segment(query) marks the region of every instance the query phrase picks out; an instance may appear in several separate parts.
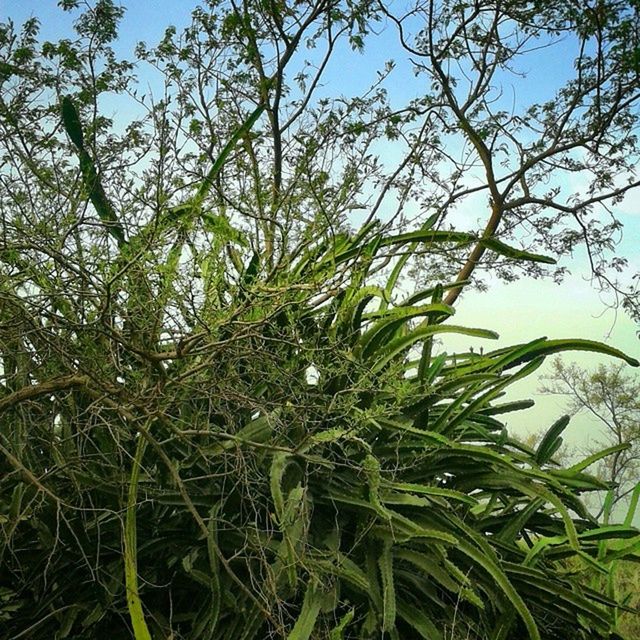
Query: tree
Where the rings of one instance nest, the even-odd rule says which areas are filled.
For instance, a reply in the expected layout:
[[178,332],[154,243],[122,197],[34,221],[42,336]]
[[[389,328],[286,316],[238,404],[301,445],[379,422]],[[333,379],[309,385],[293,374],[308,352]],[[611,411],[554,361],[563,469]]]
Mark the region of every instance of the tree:
[[[315,96],[324,62],[342,37],[358,50],[383,8],[369,2],[211,2],[194,12],[194,24],[179,37],[171,28],[157,48],[138,47],[139,66],[119,60],[111,49],[123,11],[112,2],[100,0],[76,15],[77,39],[39,44],[35,19],[16,32],[9,24],[0,30],[2,99],[0,301],[0,617],[5,638],[259,638],[441,637],[461,629],[468,637],[615,638],[616,601],[579,585],[559,564],[569,556],[606,572],[601,540],[630,540],[615,556],[634,555],[639,533],[629,526],[600,527],[579,497],[606,485],[579,469],[559,470],[548,463],[558,441],[555,426],[534,452],[509,438],[498,416],[531,404],[495,402],[509,384],[535,371],[547,355],[574,348],[609,354],[637,367],[638,362],[613,348],[587,341],[542,339],[481,354],[441,352],[433,337],[454,332],[492,339],[493,331],[452,325],[448,294],[461,288],[457,261],[478,246],[512,265],[550,261],[488,236],[443,227],[441,210],[410,227],[401,214],[421,169],[415,158],[436,141],[411,129],[431,125],[430,107],[391,110],[382,91],[335,103]],[[371,150],[384,136],[404,138],[408,149],[398,169],[382,166]],[[128,123],[107,119],[105,102],[116,93],[139,108]],[[159,72],[160,94],[141,96],[133,75],[144,62]],[[429,284],[405,296],[399,282],[415,261]],[[314,76],[297,55],[306,44],[326,47]],[[348,218],[371,183],[379,188],[363,220]],[[390,224],[381,224],[382,201],[399,193],[400,210]],[[65,0],[62,7],[75,12],[81,3]]]
[[[397,26],[404,47],[411,55],[416,71],[430,83],[432,92],[420,100],[429,123],[426,160],[421,171],[442,188],[436,202],[443,215],[473,193],[486,193],[489,212],[478,231],[481,240],[502,236],[519,238],[523,232],[533,237],[530,245],[558,256],[569,254],[581,242],[586,246],[594,277],[622,293],[607,274],[605,255],[620,224],[605,205],[618,203],[625,191],[638,186],[633,167],[637,157],[637,140],[632,130],[638,115],[638,3],[598,1],[592,3],[502,2],[437,2],[429,0],[412,3],[408,10],[397,15],[383,8],[385,14]],[[568,59],[568,49],[575,52],[574,73],[563,87],[540,103],[526,104],[526,98],[505,96],[514,74],[526,73],[525,62],[536,48],[556,48],[561,42],[560,59]],[[466,256],[457,274],[458,281],[471,277],[491,245],[480,240]],[[582,192],[568,193],[561,183],[562,175],[581,175],[588,187]],[[460,160],[443,153],[444,141],[463,149]],[[625,308],[637,316],[637,296],[626,296]],[[625,261],[613,256],[609,266],[619,271]],[[473,186],[468,179],[480,169],[482,179]],[[447,301],[453,304],[461,290],[449,292]],[[499,270],[505,278],[513,278],[513,269]],[[609,211],[608,223],[599,217]],[[529,274],[540,273],[538,264]]]
[[[389,227],[407,231],[437,213],[437,228],[446,229],[455,210],[469,206],[479,213],[466,229],[477,238],[470,246],[446,247],[436,260],[411,259],[417,279],[481,283],[483,269],[510,280],[523,274],[561,278],[571,264],[550,269],[544,262],[516,264],[491,250],[495,238],[561,259],[586,246],[594,278],[616,295],[631,314],[637,314],[634,273],[625,274],[626,284],[615,281],[626,260],[612,252],[622,230],[614,209],[628,190],[636,188],[639,55],[637,3],[624,0],[595,0],[591,3],[420,0],[406,5],[352,0],[321,0],[311,3],[215,1],[193,11],[193,24],[181,34],[170,28],[158,47],[139,46],[135,65],[117,59],[108,45],[122,11],[104,0],[77,19],[80,40],[46,44],[41,58],[35,52],[37,20],[25,25],[23,40],[11,30],[4,33],[3,104],[5,148],[10,157],[62,168],[69,157],[52,149],[59,94],[73,92],[90,133],[90,154],[101,158],[100,172],[107,192],[126,206],[119,212],[123,229],[133,232],[168,208],[181,206],[193,196],[192,185],[201,183],[237,124],[260,106],[265,110],[250,133],[242,135],[241,153],[232,154],[216,184],[208,184],[201,197],[223,208],[273,266],[307,240],[309,227],[334,230],[382,217]],[[385,48],[395,27],[406,57],[388,63],[363,95],[327,95],[322,80],[347,42],[358,56],[383,33]],[[539,50],[566,61],[567,81],[533,96],[520,77],[537,64]],[[130,95],[129,120],[112,123],[92,107],[114,93]],[[392,93],[397,74],[403,84],[412,70],[416,75],[416,99]],[[123,183],[119,167],[137,164],[135,184]],[[18,178],[4,184],[6,192],[21,198]],[[135,73],[142,73],[154,91],[135,85]],[[29,190],[50,188],[43,172]],[[79,0],[64,0],[63,8],[77,11]],[[462,286],[447,293],[449,304],[461,294]],[[584,189],[571,189],[568,180],[585,184]],[[162,160],[147,167],[151,152]]]
[[640,383],[636,377],[626,372],[625,368],[617,365],[600,365],[593,371],[555,359],[551,373],[544,378],[545,382],[541,390],[545,393],[568,397],[567,409],[574,415],[585,412],[596,418],[602,428],[599,434],[591,438],[585,449],[587,454],[594,454],[604,449],[614,448],[615,452],[598,462],[597,475],[614,487],[609,501],[601,506],[600,515],[606,507],[611,511],[617,503],[627,501],[640,480]]

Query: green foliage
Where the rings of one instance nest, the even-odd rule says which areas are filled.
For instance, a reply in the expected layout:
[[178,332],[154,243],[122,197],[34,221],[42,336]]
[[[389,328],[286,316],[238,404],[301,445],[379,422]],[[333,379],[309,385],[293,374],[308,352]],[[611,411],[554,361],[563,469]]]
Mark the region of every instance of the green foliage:
[[[244,270],[253,274],[228,290],[230,303],[222,308],[202,299],[208,332],[174,350],[123,353],[124,368],[109,374],[109,364],[83,347],[75,352],[87,377],[76,386],[20,389],[3,399],[2,562],[3,616],[13,636],[102,638],[135,633],[135,637],[258,638],[274,634],[290,638],[449,637],[454,628],[467,629],[470,637],[609,638],[616,608],[613,599],[583,586],[561,567],[569,556],[605,571],[598,554],[603,540],[624,539],[633,555],[640,539],[630,526],[601,527],[581,504],[578,494],[603,488],[601,483],[578,466],[564,472],[545,466],[566,420],[555,425],[535,452],[510,439],[495,416],[521,405],[493,405],[507,385],[536,369],[556,343],[544,339],[479,355],[438,353],[414,361],[414,350],[443,330],[468,332],[447,323],[453,310],[437,302],[438,286],[431,305],[388,306],[383,312],[367,311],[376,294],[358,295],[352,283],[366,280],[381,247],[403,245],[404,238],[385,237],[374,230],[318,244],[325,248],[309,263],[304,257],[268,279],[253,257]],[[562,346],[608,351],[596,343],[565,341]],[[91,326],[76,328],[79,344]],[[55,362],[49,362],[49,379],[55,379]],[[122,384],[109,375],[125,376]]]
[[[547,355],[574,348],[603,353],[637,366],[637,361],[608,346],[584,340],[538,340],[481,353],[448,353],[439,341],[454,333],[495,340],[495,331],[453,324],[455,309],[443,294],[459,293],[479,259],[499,256],[499,265],[550,264],[555,258],[537,254],[541,240],[522,250],[487,232],[462,232],[442,225],[444,211],[477,190],[466,186],[427,201],[412,172],[453,187],[478,158],[454,163],[454,173],[438,174],[453,158],[438,149],[440,132],[464,132],[491,170],[486,143],[502,131],[528,160],[505,179],[487,170],[508,223],[541,212],[535,184],[547,184],[547,167],[564,160],[583,128],[602,145],[597,158],[612,151],[607,126],[618,112],[601,92],[597,121],[570,93],[545,112],[485,130],[494,118],[479,86],[462,115],[444,76],[434,84],[434,95],[392,115],[383,90],[336,105],[314,98],[324,63],[302,97],[290,94],[284,69],[301,42],[328,44],[328,57],[339,35],[360,50],[378,13],[373,2],[253,3],[253,13],[231,3],[209,2],[180,37],[170,28],[157,48],[136,53],[164,76],[163,100],[146,100],[133,89],[132,65],[117,61],[110,47],[123,11],[110,1],[63,1],[64,10],[86,9],[76,21],[78,40],[36,45],[37,19],[29,21],[18,36],[9,25],[0,25],[3,138],[3,231],[0,260],[0,639],[126,638],[346,640],[382,638],[565,639],[616,638],[623,604],[614,588],[604,592],[567,563],[612,577],[617,562],[639,559],[640,541],[636,528],[598,522],[582,503],[582,495],[610,487],[586,471],[594,456],[565,470],[550,462],[567,420],[556,422],[535,452],[510,438],[499,416],[529,407],[529,401],[500,403],[506,387],[537,370]],[[463,53],[459,38],[496,45],[504,21],[525,31],[542,19],[564,27],[566,14],[543,1],[540,16],[514,4],[505,15],[483,2],[479,21],[443,44],[449,59]],[[385,195],[411,194],[434,213],[414,230],[402,216],[383,226],[378,220]],[[145,115],[119,130],[96,112],[104,93],[133,95]],[[389,136],[408,142],[397,172],[382,170],[371,148],[391,126]],[[354,230],[347,219],[368,185],[383,185],[368,220]],[[535,118],[532,131],[560,148],[525,147],[510,136]],[[481,86],[516,54],[500,45],[480,77]],[[408,295],[399,289],[403,274],[422,262],[423,287]],[[435,23],[441,38],[459,9],[445,2]],[[626,157],[636,145],[627,136],[613,158]],[[415,55],[428,55],[422,31],[417,32]],[[415,136],[417,114],[424,116],[423,132]],[[566,118],[553,115],[568,100]],[[570,132],[550,131],[561,120]],[[420,154],[439,167],[419,165]]]
[[62,115],[62,120],[65,130],[77,149],[82,177],[88,198],[95,208],[100,218],[106,225],[109,231],[121,247],[125,242],[124,231],[116,216],[113,205],[109,201],[100,180],[95,163],[85,148],[82,127],[78,112],[71,98],[65,96],[62,101],[61,111]]

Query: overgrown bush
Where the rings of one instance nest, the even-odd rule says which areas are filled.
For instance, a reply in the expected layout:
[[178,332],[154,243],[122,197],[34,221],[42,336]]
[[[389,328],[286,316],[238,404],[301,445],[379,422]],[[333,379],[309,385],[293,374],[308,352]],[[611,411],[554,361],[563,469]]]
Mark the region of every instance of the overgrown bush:
[[[498,417],[531,403],[495,403],[509,384],[535,371],[547,355],[573,347],[625,356],[610,348],[585,341],[540,340],[487,353],[445,354],[433,338],[450,331],[492,338],[492,331],[454,326],[439,285],[400,300],[394,287],[407,257],[416,246],[471,241],[463,235],[428,230],[388,238],[372,225],[356,235],[343,234],[316,242],[269,274],[254,254],[233,283],[229,273],[201,291],[198,306],[186,310],[174,281],[180,262],[170,258],[153,283],[144,258],[129,262],[118,318],[147,320],[139,331],[105,324],[100,316],[73,322],[64,290],[44,309],[41,300],[54,291],[3,292],[3,344],[13,337],[13,352],[4,351],[5,370],[25,382],[2,397],[2,536],[1,610],[5,638],[261,638],[450,638],[455,628],[474,638],[610,638],[615,603],[572,577],[561,561],[574,556],[605,572],[607,559],[597,556],[601,539],[630,539],[618,556],[637,545],[637,531],[627,526],[600,527],[579,501],[580,493],[604,487],[584,470],[593,459],[565,470],[549,466],[564,420],[552,428],[534,452],[511,440]],[[391,250],[397,254],[396,267],[384,286],[366,285],[371,269]],[[169,340],[174,309],[193,321],[191,332]]]
[[[99,0],[76,19],[78,40],[39,44],[35,18],[18,33],[0,24],[0,123],[0,216],[0,639],[256,639],[468,639],[487,640],[616,638],[621,602],[586,583],[569,561],[606,576],[615,559],[637,559],[638,531],[628,525],[606,526],[592,518],[579,496],[608,487],[586,471],[611,449],[564,470],[550,463],[567,420],[557,422],[534,451],[511,439],[499,417],[532,404],[500,400],[506,386],[534,372],[548,355],[567,349],[587,349],[638,362],[607,346],[580,340],[540,340],[487,352],[448,354],[437,340],[449,332],[494,339],[492,330],[455,326],[451,305],[480,260],[489,256],[505,278],[514,272],[505,265],[554,261],[506,245],[495,236],[501,218],[510,234],[522,218],[532,221],[557,194],[553,189],[540,201],[535,182],[545,185],[556,160],[574,170],[575,118],[599,146],[589,171],[604,187],[580,206],[621,196],[602,158],[606,148],[618,172],[626,168],[633,137],[618,132],[632,126],[617,85],[596,81],[597,108],[586,110],[571,91],[545,105],[541,128],[530,159],[513,136],[526,119],[496,125],[483,87],[526,44],[532,21],[564,27],[564,14],[545,1],[543,14],[484,3],[473,28],[454,30],[473,48],[486,37],[493,47],[464,113],[456,106],[455,79],[437,71],[446,60],[430,51],[440,85],[399,114],[392,112],[382,90],[341,102],[311,101],[324,67],[309,77],[300,59],[293,79],[301,94],[291,93],[283,72],[301,42],[326,44],[329,56],[339,34],[357,49],[384,5],[368,2],[246,3],[207,2],[180,39],[171,28],[157,48],[136,50],[162,76],[162,100],[138,94],[133,65],[117,59],[111,48],[123,9],[108,0]],[[443,229],[446,210],[478,190],[457,183],[479,158],[486,168],[491,213],[484,230],[472,234]],[[505,184],[487,145],[498,133],[515,144],[518,165]],[[122,125],[99,114],[104,98],[127,95],[144,115]],[[382,169],[371,147],[384,138],[408,143],[396,169]],[[452,160],[442,140],[460,129],[477,153],[439,173]],[[411,200],[436,214],[414,231],[401,208]],[[377,200],[363,225],[351,216],[366,188],[376,188]],[[404,297],[401,278],[413,266],[431,285]],[[446,41],[449,19],[459,19],[457,3],[445,3],[436,24]],[[614,14],[612,40],[623,39],[629,20],[623,5]],[[542,235],[533,243],[570,251],[577,240],[562,230],[562,245]],[[381,225],[382,203],[398,196],[391,225]],[[518,20],[508,57],[499,29]],[[584,229],[605,246],[614,225]],[[608,47],[606,66],[626,56],[627,49]],[[456,38],[444,46],[451,61],[465,48]],[[417,182],[419,176],[445,189],[438,197]],[[633,69],[614,67],[602,77],[618,74],[636,80]],[[592,17],[575,31],[588,39]],[[540,218],[539,228],[548,231],[558,221]],[[598,69],[599,62],[584,61],[577,71]],[[62,7],[75,11],[80,2],[63,0]],[[564,99],[571,105],[557,126]]]

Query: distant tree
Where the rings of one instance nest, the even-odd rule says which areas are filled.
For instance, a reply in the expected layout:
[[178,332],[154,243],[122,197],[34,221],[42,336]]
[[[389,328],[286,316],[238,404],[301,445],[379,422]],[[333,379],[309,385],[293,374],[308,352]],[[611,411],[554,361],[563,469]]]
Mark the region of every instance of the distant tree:
[[616,364],[600,365],[592,371],[578,366],[574,363],[568,364],[559,359],[555,359],[551,373],[545,377],[541,392],[567,397],[567,410],[573,415],[587,413],[597,420],[602,427],[598,433],[591,436],[582,451],[592,455],[606,448],[629,444],[628,448],[622,448],[597,462],[597,475],[612,485],[613,489],[611,507],[626,500],[640,481],[640,379],[625,367]]

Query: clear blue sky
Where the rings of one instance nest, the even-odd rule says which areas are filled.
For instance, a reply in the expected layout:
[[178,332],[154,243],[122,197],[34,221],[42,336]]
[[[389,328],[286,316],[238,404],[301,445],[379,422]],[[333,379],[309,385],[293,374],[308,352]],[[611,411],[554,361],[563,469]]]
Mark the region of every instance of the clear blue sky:
[[[602,340],[640,358],[640,343],[636,333],[639,328],[625,316],[606,309],[606,301],[588,283],[585,256],[576,255],[570,264],[573,274],[563,285],[537,281],[522,281],[509,285],[494,282],[487,293],[469,293],[459,302],[456,323],[495,329],[501,334],[500,345],[526,341],[544,335],[555,338],[576,337]],[[116,48],[121,56],[132,57],[135,44],[142,39],[152,44],[159,40],[168,24],[173,24],[179,29],[188,23],[190,10],[196,3],[184,0],[130,0]],[[325,92],[356,94],[360,88],[368,87],[370,80],[387,59],[404,56],[389,32],[382,33],[364,55],[352,54],[346,47],[340,52],[326,78]],[[528,58],[527,78],[504,87],[506,96],[511,92],[519,100],[533,100],[535,93],[561,81],[571,70],[571,57],[558,58],[558,50],[542,49]],[[71,36],[72,15],[58,9],[56,0],[4,0],[2,8],[18,25],[33,14],[42,22],[42,38],[53,40]],[[534,396],[539,407],[516,415],[508,421],[514,430],[521,433],[547,427],[563,411],[556,398],[536,396],[537,381],[522,382],[512,395]],[[625,235],[619,249],[636,265],[634,271],[640,270],[640,194],[636,192],[629,195],[616,209],[625,225]],[[409,71],[401,69],[392,76],[389,88],[402,99],[421,91]],[[584,417],[578,417],[568,431],[571,440],[581,443],[596,426]],[[568,354],[568,358],[588,367],[602,360],[590,354]],[[452,338],[445,343],[448,349],[469,347],[469,339],[457,340]]]

